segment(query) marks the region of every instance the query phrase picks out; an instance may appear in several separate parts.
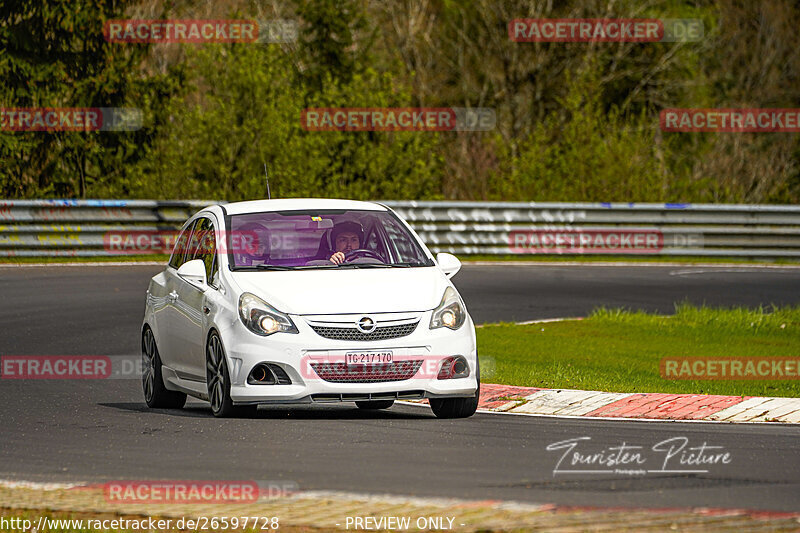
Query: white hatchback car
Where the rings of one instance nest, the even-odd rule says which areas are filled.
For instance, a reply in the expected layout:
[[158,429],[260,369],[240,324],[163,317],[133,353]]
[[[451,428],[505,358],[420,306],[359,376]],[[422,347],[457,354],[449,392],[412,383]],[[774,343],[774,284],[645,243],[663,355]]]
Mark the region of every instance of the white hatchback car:
[[353,402],[361,409],[389,408],[395,400],[427,398],[438,418],[470,417],[477,408],[480,382],[474,325],[460,296],[449,279],[461,268],[459,260],[443,252],[434,258],[413,230],[387,206],[369,202],[317,199],[282,199],[253,201],[210,206],[196,213],[183,227],[167,268],[150,280],[142,329],[143,387],[147,406],[181,408],[189,395],[209,401],[214,416],[253,414],[260,403]]

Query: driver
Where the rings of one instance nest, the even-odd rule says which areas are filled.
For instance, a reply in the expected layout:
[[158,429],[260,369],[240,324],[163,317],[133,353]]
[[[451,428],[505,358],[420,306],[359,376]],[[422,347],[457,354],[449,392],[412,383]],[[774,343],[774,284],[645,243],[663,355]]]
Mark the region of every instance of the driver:
[[362,226],[357,222],[346,221],[348,222],[341,222],[335,225],[331,232],[331,240],[333,252],[329,259],[333,264],[341,264],[345,261],[345,256],[352,251],[360,249],[364,234]]

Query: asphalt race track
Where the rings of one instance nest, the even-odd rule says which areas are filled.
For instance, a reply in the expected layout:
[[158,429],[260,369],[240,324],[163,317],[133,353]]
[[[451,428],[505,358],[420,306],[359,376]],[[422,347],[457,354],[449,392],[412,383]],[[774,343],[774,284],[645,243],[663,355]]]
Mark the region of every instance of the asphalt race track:
[[[135,479],[241,479],[294,482],[301,488],[478,499],[497,499],[577,505],[667,507],[723,507],[800,511],[800,428],[796,426],[614,421],[478,414],[467,420],[436,420],[427,408],[399,405],[384,413],[366,413],[349,406],[262,407],[256,419],[215,420],[205,403],[192,401],[181,411],[149,410],[144,406],[139,380],[0,380],[0,478],[48,481]],[[746,267],[467,266],[454,278],[476,322],[583,316],[600,304],[668,312],[681,300],[719,306],[800,303],[800,269],[761,269]],[[146,282],[160,267],[61,267],[1,268],[0,355],[120,355],[137,353]],[[672,437],[686,437],[692,445],[720,446],[731,455],[730,464],[706,465],[707,473],[631,476],[620,474],[552,474],[561,452],[545,450],[549,443],[588,436],[592,452],[624,444],[648,447]]]
[[501,321],[522,321],[536,319],[585,316],[598,306],[638,309],[666,314],[672,314],[676,303],[688,301],[696,305],[757,307],[761,305],[800,304],[800,269],[768,269],[748,267],[694,267],[690,265],[661,267],[613,266],[466,266],[453,278],[476,323]]
[[[673,312],[675,303],[683,301],[714,306],[788,304],[800,304],[800,268],[767,269],[751,267],[635,266],[487,266],[465,265],[454,279],[476,323],[585,316],[598,306],[623,307],[665,313]],[[17,355],[86,354],[120,355],[138,353],[140,328],[144,309],[144,296],[149,278],[161,270],[161,266],[87,267],[62,266],[21,268],[0,266],[0,293],[3,305],[0,314],[3,330],[0,334],[0,353]]]

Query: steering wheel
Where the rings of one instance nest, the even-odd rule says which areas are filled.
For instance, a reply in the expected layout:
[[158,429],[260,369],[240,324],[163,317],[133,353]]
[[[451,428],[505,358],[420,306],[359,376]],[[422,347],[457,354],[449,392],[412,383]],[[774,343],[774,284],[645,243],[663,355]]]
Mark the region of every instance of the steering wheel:
[[382,263],[384,262],[383,258],[379,256],[376,252],[368,249],[356,249],[346,253],[344,261],[347,262],[359,257],[367,257],[375,259]]

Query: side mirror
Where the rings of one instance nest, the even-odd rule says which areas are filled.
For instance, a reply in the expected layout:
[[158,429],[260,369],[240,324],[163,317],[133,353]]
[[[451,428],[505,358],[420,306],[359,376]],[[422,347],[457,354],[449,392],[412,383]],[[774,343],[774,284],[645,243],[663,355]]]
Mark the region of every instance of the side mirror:
[[458,258],[451,254],[442,252],[437,254],[436,259],[439,267],[448,278],[452,278],[460,269],[462,264]]
[[200,259],[195,259],[185,263],[178,268],[177,273],[183,279],[199,288],[204,289],[207,284],[205,263]]

